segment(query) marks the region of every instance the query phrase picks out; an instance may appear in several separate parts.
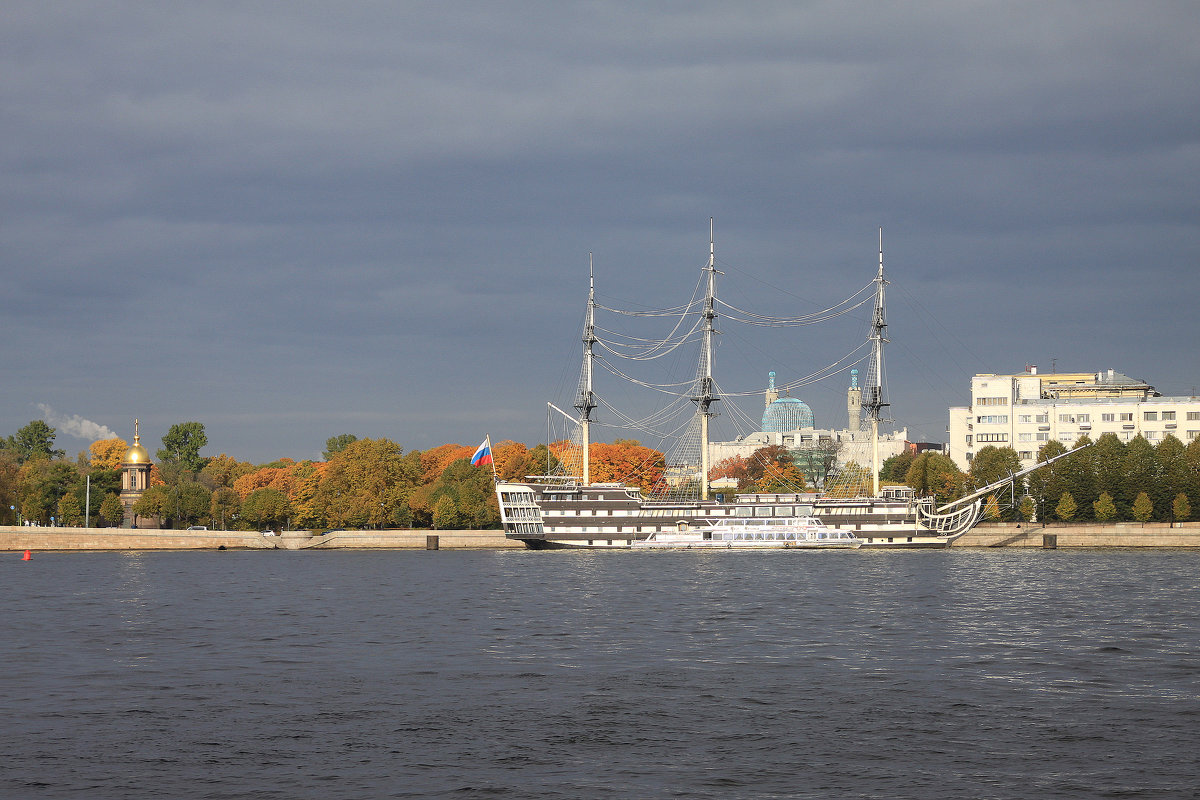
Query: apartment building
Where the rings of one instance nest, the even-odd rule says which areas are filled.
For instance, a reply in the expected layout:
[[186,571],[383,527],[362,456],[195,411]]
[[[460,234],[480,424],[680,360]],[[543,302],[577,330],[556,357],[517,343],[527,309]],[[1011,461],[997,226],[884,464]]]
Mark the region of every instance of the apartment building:
[[1034,465],[1039,449],[1049,441],[1057,441],[1069,447],[1085,433],[1093,440],[1110,431],[1126,442],[1140,434],[1154,445],[1170,434],[1186,443],[1200,436],[1200,397],[1162,397],[1151,385],[1111,370],[1095,373],[1039,374],[1036,366],[1029,366],[1025,372],[1012,375],[982,374],[972,377],[971,406],[949,408],[949,443],[951,459],[962,469],[968,469],[976,451],[985,446],[1010,447],[1018,453],[1024,467]]

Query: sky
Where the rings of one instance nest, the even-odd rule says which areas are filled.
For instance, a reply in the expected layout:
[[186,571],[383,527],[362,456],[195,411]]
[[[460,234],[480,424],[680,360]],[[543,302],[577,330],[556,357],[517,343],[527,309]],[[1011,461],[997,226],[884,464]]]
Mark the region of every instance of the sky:
[[[201,453],[252,461],[319,458],[329,436],[388,437],[407,450],[512,439],[532,445],[547,439],[546,401],[571,408],[591,257],[603,306],[666,308],[688,301],[707,261],[712,218],[721,301],[773,316],[805,314],[847,298],[874,278],[881,227],[888,280],[887,380],[893,418],[916,441],[945,441],[948,407],[967,403],[974,373],[1118,370],[1172,395],[1192,395],[1200,383],[1196,306],[1200,239],[1200,16],[1193,2],[660,2],[52,3],[9,0],[0,30],[0,437],[45,418],[70,456],[106,435],[132,440],[134,417],[152,454],[173,423],[202,421],[210,443]],[[762,414],[761,394],[770,368],[784,384],[844,357],[863,335],[862,323],[767,330],[754,342],[720,320],[713,370],[730,403],[752,418]],[[845,424],[845,371],[798,391],[824,428]],[[600,374],[596,392],[619,397],[614,376]]]

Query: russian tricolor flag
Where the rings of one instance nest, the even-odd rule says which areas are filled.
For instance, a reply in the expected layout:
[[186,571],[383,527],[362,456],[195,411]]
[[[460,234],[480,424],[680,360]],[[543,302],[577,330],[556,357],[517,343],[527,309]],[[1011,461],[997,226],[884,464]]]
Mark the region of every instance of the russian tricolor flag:
[[476,466],[493,464],[489,434],[477,449],[471,458],[471,465]]

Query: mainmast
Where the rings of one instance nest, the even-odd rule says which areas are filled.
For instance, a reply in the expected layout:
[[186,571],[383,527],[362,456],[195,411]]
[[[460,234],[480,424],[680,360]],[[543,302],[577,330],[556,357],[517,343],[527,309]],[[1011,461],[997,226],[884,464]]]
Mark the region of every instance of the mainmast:
[[591,413],[596,407],[595,397],[593,391],[593,373],[594,345],[597,340],[595,334],[595,316],[594,273],[591,253],[589,253],[589,292],[583,341],[584,345],[584,356],[579,395],[574,407],[579,411],[582,442],[582,482],[585,486],[590,484],[590,431]]
[[713,336],[717,333],[715,329],[715,277],[718,273],[715,267],[715,241],[713,233],[713,219],[710,217],[710,257],[706,269],[708,273],[706,294],[704,304],[703,348],[698,378],[698,390],[696,396],[691,399],[697,403],[697,413],[700,418],[700,499],[705,500],[709,498],[708,474],[709,470],[709,418],[715,415],[710,409],[712,403],[720,399],[713,394],[712,359]]
[[876,288],[876,297],[871,332],[868,340],[872,342],[871,362],[867,380],[868,384],[864,390],[862,404],[870,420],[872,451],[872,497],[878,497],[880,492],[879,479],[880,464],[879,453],[879,427],[882,409],[890,405],[883,400],[883,345],[888,341],[886,337],[886,322],[884,308],[884,294],[887,283],[884,276],[882,241],[882,228],[879,232],[879,253],[878,272],[875,280]]

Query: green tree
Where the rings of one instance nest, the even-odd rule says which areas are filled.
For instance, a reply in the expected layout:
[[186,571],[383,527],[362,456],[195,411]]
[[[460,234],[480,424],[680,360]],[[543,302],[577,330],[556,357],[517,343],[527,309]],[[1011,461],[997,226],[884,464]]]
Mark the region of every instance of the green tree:
[[358,440],[358,437],[352,434],[341,434],[327,439],[326,448],[323,452],[324,459],[328,461],[341,452],[350,444]]
[[1178,522],[1187,521],[1191,515],[1190,505],[1187,494],[1181,492],[1175,496],[1172,506],[1172,512],[1174,521]]
[[1101,522],[1109,522],[1117,517],[1118,511],[1114,503],[1113,498],[1108,492],[1103,492],[1093,504],[1094,514],[1096,519]]
[[260,530],[265,526],[276,527],[282,527],[290,512],[287,496],[279,490],[270,488],[259,488],[250,493],[242,503],[240,512],[243,518]]
[[440,530],[451,529],[456,527],[458,523],[458,510],[452,497],[447,494],[439,498],[435,503],[433,515],[433,527]]
[[201,471],[208,460],[199,455],[199,451],[209,443],[202,423],[193,421],[174,424],[162,438],[163,446],[156,454],[161,466],[175,465],[193,474]]
[[[1005,478],[1020,470],[1021,466],[1020,458],[1016,451],[1008,447],[996,447],[992,445],[986,445],[977,452],[971,463],[969,479],[973,489],[980,489]],[[1023,486],[1017,485],[1012,488],[1017,492],[1022,491]]]
[[120,527],[124,520],[125,508],[116,494],[108,494],[100,505],[99,513],[105,524],[110,527]]
[[1075,500],[1068,491],[1061,496],[1060,500],[1055,509],[1056,516],[1063,521],[1070,521],[1076,514],[1078,507]]
[[20,469],[14,454],[4,451],[0,451],[0,524],[17,525],[18,491],[19,475]]
[[[1027,479],[1028,491],[1038,510],[1038,519],[1045,520],[1052,511],[1053,506],[1067,489],[1064,478],[1061,474],[1061,460],[1038,469],[1030,474]],[[1037,463],[1043,463],[1066,452],[1065,446],[1056,441],[1049,441],[1038,450]]]
[[211,492],[200,483],[193,481],[187,481],[172,487],[172,497],[175,503],[173,518],[176,527],[182,528],[188,525],[210,521]]
[[60,499],[58,503],[57,514],[57,519],[63,526],[79,527],[83,520],[83,515],[81,505],[75,496],[70,493],[66,493]]
[[1150,520],[1154,511],[1153,504],[1147,492],[1141,491],[1137,496],[1132,505],[1132,513],[1135,520],[1144,523]]
[[906,449],[900,453],[885,460],[881,466],[879,479],[897,483],[903,483],[907,475],[908,470],[916,456],[915,454]]
[[133,514],[140,517],[155,517],[162,521],[170,519],[175,505],[170,488],[165,485],[156,485],[148,488],[135,502],[132,507]]
[[1169,521],[1167,514],[1171,511],[1174,498],[1182,493],[1186,494],[1190,490],[1191,476],[1191,469],[1186,456],[1186,447],[1174,436],[1168,434],[1155,448],[1159,479],[1151,496],[1158,513],[1159,521]]
[[48,462],[43,456],[27,461],[20,469],[18,475],[18,493],[22,514],[28,519],[37,521],[42,524],[48,524],[51,517],[56,515],[58,504],[63,495],[71,491],[79,477],[76,467],[73,463],[61,460]]
[[222,530],[228,530],[230,524],[234,522],[241,510],[241,498],[237,491],[227,487],[220,487],[213,491],[210,498],[210,505],[209,514],[213,522],[214,528],[218,527]]
[[905,476],[905,483],[924,496],[933,496],[936,502],[940,504],[956,499],[962,495],[964,476],[952,460],[943,454],[932,451],[926,451],[917,455]]
[[[1149,502],[1153,505],[1153,495],[1160,478],[1159,464],[1153,447],[1143,436],[1138,435],[1127,444],[1124,466],[1124,474],[1121,499],[1127,508],[1135,503],[1139,494],[1145,493]],[[1133,516],[1137,518],[1136,511]]]
[[56,436],[56,430],[42,420],[34,420],[18,430],[14,437],[9,437],[5,447],[15,453],[18,464],[23,464],[32,459],[40,458],[48,460],[63,458],[65,454],[65,450],[55,450],[53,446]]
[[1092,505],[1097,495],[1095,487],[1095,462],[1091,439],[1083,434],[1071,447],[1075,451],[1062,460],[1061,465],[1056,472],[1062,479],[1065,488],[1076,502],[1077,512],[1075,518],[1081,520],[1089,518],[1093,510]]
[[1125,477],[1124,472],[1126,453],[1126,446],[1115,433],[1109,432],[1100,436],[1095,445],[1091,448],[1095,474],[1094,489],[1097,495],[1108,494],[1116,510],[1116,514],[1111,519],[1127,518],[1130,506],[1122,504]]

